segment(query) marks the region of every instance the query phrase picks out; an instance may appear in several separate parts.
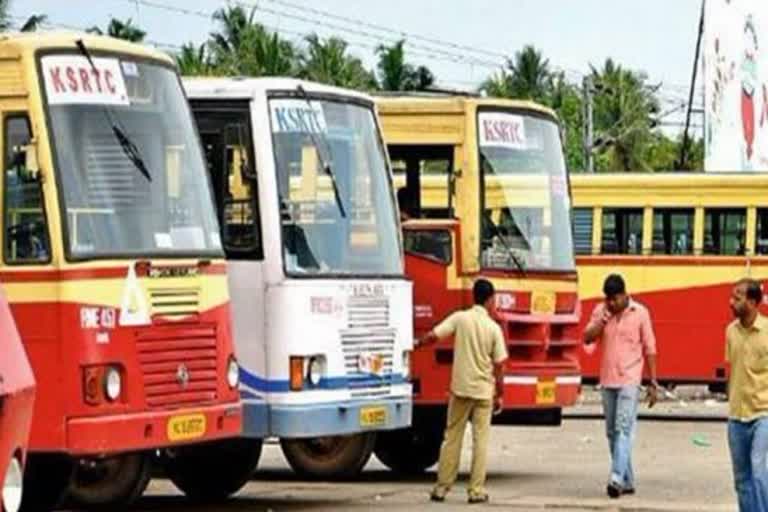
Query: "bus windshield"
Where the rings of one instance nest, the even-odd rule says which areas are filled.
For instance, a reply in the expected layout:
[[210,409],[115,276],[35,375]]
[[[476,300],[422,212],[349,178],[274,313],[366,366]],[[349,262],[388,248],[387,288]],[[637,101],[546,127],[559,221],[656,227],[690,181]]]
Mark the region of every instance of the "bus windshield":
[[220,255],[222,251],[219,232],[205,167],[192,120],[177,74],[172,68],[126,57],[54,54],[42,56],[40,66],[46,93],[48,115],[60,187],[68,256],[74,259],[137,256],[191,257]]
[[271,98],[270,103],[271,127],[279,192],[284,262],[287,274],[318,275],[399,275],[403,273],[394,202],[386,160],[372,108],[358,104],[304,97]]
[[562,152],[558,127],[554,121],[540,116],[528,115],[507,111],[486,111],[478,113],[479,154],[482,180],[481,259],[483,267],[520,270],[572,271],[575,267],[573,254],[570,215],[570,199],[564,157]]

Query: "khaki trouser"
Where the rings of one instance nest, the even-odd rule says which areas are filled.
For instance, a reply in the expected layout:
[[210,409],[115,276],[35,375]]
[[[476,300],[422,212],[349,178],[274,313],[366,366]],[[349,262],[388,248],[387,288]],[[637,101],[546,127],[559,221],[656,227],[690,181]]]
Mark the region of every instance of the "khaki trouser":
[[491,400],[481,400],[451,395],[448,410],[447,424],[439,458],[438,480],[434,492],[443,497],[456,481],[462,448],[462,443],[467,422],[471,420],[472,426],[473,449],[472,458],[471,473],[468,491],[470,496],[479,496],[485,494],[486,464],[489,433],[493,406]]

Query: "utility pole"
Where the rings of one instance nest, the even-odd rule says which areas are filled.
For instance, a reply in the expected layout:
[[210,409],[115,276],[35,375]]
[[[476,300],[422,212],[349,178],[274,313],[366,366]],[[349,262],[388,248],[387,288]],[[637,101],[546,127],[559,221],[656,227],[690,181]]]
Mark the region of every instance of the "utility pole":
[[583,146],[585,162],[585,168],[587,172],[592,173],[594,172],[593,146],[594,142],[593,105],[593,86],[591,76],[588,75],[583,78],[583,105],[584,109],[583,118]]
[[691,117],[693,110],[693,102],[695,91],[698,67],[701,50],[702,39],[704,34],[705,14],[705,8],[706,0],[702,0],[701,10],[699,24],[692,75],[689,97],[688,106],[679,159],[676,166],[678,170],[682,170],[687,166],[689,143],[690,143],[689,132]]

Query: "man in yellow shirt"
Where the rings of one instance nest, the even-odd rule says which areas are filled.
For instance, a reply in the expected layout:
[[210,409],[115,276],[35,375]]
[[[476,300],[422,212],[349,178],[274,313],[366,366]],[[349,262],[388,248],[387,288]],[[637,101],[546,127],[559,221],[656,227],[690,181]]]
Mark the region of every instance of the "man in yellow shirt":
[[439,458],[438,481],[430,496],[432,501],[442,502],[457,478],[464,433],[468,421],[472,422],[473,446],[472,466],[468,493],[470,503],[484,503],[489,500],[485,488],[487,447],[492,413],[502,409],[503,381],[503,364],[508,356],[502,330],[490,315],[494,307],[494,288],[491,282],[478,278],[473,287],[474,307],[453,313],[426,335],[420,343],[427,343],[454,336],[454,355],[446,431]]
[[759,313],[758,308],[762,301],[761,283],[752,279],[743,279],[737,283],[732,292],[730,303],[735,319],[726,329],[726,361],[730,363],[728,436],[733,468],[735,486],[740,512],[768,512],[768,320]]

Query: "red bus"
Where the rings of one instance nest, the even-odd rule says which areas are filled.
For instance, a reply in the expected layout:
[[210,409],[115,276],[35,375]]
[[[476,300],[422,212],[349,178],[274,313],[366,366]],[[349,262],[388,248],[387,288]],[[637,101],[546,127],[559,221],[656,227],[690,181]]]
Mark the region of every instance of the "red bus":
[[[552,112],[533,103],[482,98],[435,96],[409,96],[378,98],[384,134],[399,187],[400,209],[412,218],[403,224],[407,274],[414,282],[414,336],[419,337],[452,312],[472,305],[471,286],[479,276],[491,280],[497,289],[496,317],[504,332],[510,357],[505,367],[504,411],[493,420],[499,424],[560,424],[562,408],[575,402],[580,390],[580,367],[579,304],[571,235],[569,188],[557,119]],[[411,374],[414,390],[413,428],[379,435],[376,453],[379,459],[394,470],[413,472],[425,469],[437,462],[445,422],[453,351],[451,339],[413,351]]]
[[212,475],[194,458],[204,454],[212,461],[226,459],[226,453],[210,443],[240,434],[242,421],[238,390],[238,367],[232,349],[226,269],[205,162],[177,72],[169,56],[131,43],[87,34],[54,33],[8,36],[1,39],[0,94],[0,139],[4,156],[0,278],[38,382],[25,476],[24,508],[49,511],[65,492],[71,508],[114,507],[134,501],[146,489],[155,452],[161,450],[176,484],[199,495],[226,495],[234,484],[223,470]]

